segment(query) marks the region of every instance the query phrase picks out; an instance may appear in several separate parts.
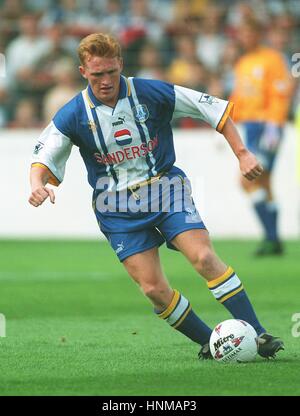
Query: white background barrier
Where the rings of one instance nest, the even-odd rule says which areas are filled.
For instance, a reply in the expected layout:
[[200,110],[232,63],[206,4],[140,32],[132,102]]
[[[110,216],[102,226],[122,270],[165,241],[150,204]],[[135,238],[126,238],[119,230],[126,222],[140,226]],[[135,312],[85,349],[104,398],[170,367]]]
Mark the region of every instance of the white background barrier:
[[[29,182],[29,169],[32,151],[40,131],[0,130],[0,169],[1,195],[0,238],[27,237],[53,237],[84,238],[99,237],[100,233],[91,206],[91,189],[87,182],[86,170],[77,148],[74,147],[67,165],[65,179],[56,191],[56,202],[53,206],[48,200],[39,208],[32,207],[27,202],[30,191]],[[238,175],[238,163],[222,135],[208,128],[198,130],[175,130],[176,165],[184,170],[192,182],[194,200],[213,238],[218,237],[229,237],[256,238],[261,235],[260,228],[247,197],[240,189]],[[285,128],[285,138],[280,150],[274,174],[274,185],[276,197],[282,212],[280,220],[280,230],[285,238],[295,238],[300,236],[300,186],[296,178],[295,128],[291,125]]]

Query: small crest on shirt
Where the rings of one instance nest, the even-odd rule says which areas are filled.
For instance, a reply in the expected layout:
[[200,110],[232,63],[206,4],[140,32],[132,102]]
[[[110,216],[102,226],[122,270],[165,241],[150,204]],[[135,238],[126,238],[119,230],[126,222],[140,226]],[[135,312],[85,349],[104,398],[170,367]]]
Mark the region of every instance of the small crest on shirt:
[[198,102],[201,103],[205,103],[210,104],[210,105],[214,103],[218,103],[218,99],[217,101],[216,97],[208,95],[209,94],[202,93],[202,94]]
[[146,121],[149,117],[149,111],[146,105],[144,104],[139,104],[135,106],[132,109],[134,116],[135,120],[138,122],[142,123]]

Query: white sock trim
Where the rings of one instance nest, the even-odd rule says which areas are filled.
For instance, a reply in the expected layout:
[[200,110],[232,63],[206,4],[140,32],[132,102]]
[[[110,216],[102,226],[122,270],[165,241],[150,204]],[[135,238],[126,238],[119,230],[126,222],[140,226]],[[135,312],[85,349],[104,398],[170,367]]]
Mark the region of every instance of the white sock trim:
[[166,320],[170,325],[172,325],[180,319],[180,318],[184,313],[189,305],[189,301],[183,296],[181,294],[181,298],[176,308]]

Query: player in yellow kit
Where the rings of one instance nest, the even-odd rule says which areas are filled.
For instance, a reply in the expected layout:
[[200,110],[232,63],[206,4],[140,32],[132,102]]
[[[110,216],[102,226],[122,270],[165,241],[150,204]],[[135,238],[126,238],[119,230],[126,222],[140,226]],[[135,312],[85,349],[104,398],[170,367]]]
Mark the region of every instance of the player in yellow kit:
[[281,53],[269,47],[263,45],[261,41],[262,29],[257,21],[249,20],[244,23],[239,31],[239,39],[245,52],[237,62],[235,68],[235,86],[231,98],[235,105],[235,121],[243,123],[247,146],[257,157],[264,168],[264,173],[253,182],[246,182],[242,177],[241,181],[243,189],[249,194],[255,210],[264,230],[265,238],[257,250],[256,255],[275,255],[282,254],[283,248],[278,233],[277,223],[278,217],[278,208],[273,196],[271,185],[271,175],[276,157],[283,134],[283,127],[287,118],[291,92],[291,83],[289,71],[284,58]]

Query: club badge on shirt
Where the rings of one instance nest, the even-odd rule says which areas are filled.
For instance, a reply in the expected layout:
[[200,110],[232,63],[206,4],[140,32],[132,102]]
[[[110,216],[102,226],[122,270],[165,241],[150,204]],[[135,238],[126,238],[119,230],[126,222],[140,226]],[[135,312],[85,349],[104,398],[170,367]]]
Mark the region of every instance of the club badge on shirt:
[[139,104],[135,106],[132,109],[134,116],[135,120],[140,123],[142,123],[146,121],[149,117],[149,111],[146,105],[144,104]]

